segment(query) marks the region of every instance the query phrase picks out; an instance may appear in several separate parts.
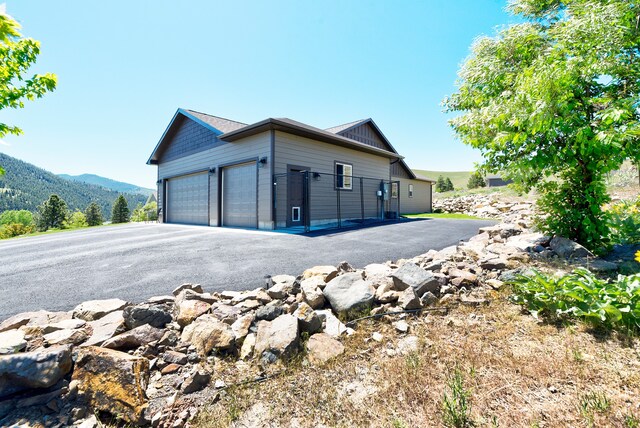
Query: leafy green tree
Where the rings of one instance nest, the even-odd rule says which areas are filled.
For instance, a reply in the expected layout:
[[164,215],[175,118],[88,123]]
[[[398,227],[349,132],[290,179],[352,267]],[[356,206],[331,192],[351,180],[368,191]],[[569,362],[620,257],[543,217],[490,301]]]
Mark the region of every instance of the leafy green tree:
[[158,217],[157,210],[157,202],[153,201],[148,203],[143,206],[140,203],[134,210],[130,219],[135,222],[151,221],[155,221]]
[[97,203],[93,202],[85,209],[85,218],[88,226],[96,226],[101,225],[104,221],[100,207]]
[[111,218],[112,223],[124,223],[129,222],[130,211],[128,207],[127,200],[121,194],[114,203],[112,211],[112,220]]
[[486,183],[481,173],[477,171],[474,171],[470,176],[468,180],[467,187],[470,189],[474,189],[487,186],[486,185]]
[[34,223],[33,215],[30,211],[24,210],[9,210],[1,213],[0,216],[0,225],[16,224],[20,224],[24,226],[32,226]]
[[87,227],[88,225],[85,214],[80,211],[76,211],[72,214],[71,214],[65,223],[65,226],[69,228],[78,228]]
[[45,201],[42,205],[38,207],[38,213],[37,226],[39,230],[45,231],[51,228],[63,228],[65,225],[65,221],[67,217],[67,206],[64,200],[62,200],[57,194],[52,194],[47,201]]
[[494,37],[483,37],[474,42],[471,55],[459,70],[458,91],[444,101],[447,111],[461,113],[450,122],[461,141],[480,150],[485,160],[483,171],[502,172],[524,191],[536,188],[540,192],[539,207],[548,214],[540,223],[544,231],[574,239],[591,249],[606,247],[609,234],[606,215],[601,208],[608,198],[604,182],[606,174],[618,168],[625,159],[640,161],[640,113],[639,106],[640,82],[640,2],[625,0],[511,0],[507,9],[523,22],[504,28]]
[[[41,97],[46,93],[54,90],[57,82],[56,75],[49,73],[42,75],[36,74],[29,78],[24,75],[35,62],[40,50],[40,43],[30,38],[24,38],[19,31],[21,25],[1,8],[0,13],[0,110],[7,108],[24,108],[24,100],[33,100]],[[0,139],[8,134],[21,135],[23,130],[15,126],[11,126],[0,122]],[[0,175],[4,175],[4,171],[0,166]]]

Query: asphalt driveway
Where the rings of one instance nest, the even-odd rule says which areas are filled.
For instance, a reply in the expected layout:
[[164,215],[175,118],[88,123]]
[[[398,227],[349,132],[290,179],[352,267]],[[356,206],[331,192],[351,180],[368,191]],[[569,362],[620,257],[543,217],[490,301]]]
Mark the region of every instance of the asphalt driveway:
[[325,264],[334,265],[346,260],[357,268],[372,263],[413,257],[432,249],[438,250],[457,243],[477,233],[478,228],[493,223],[488,221],[437,219],[426,219],[308,236],[279,233],[163,224],[131,224],[90,229],[0,241],[0,320],[19,312],[42,309],[53,310],[69,310],[82,301],[118,297],[135,303],[155,295],[169,294],[177,286],[185,282],[201,283],[207,291],[252,289],[264,285],[264,275],[288,274],[297,275],[308,267]]

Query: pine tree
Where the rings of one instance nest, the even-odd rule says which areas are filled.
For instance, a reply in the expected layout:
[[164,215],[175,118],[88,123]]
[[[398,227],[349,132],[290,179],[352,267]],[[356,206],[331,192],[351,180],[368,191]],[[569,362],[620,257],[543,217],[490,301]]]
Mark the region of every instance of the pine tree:
[[120,195],[114,203],[112,211],[112,220],[111,218],[112,223],[124,223],[129,222],[130,213],[127,202],[123,195]]
[[101,225],[104,221],[100,207],[97,203],[93,202],[86,208],[85,213],[86,219],[88,226],[94,226]]
[[45,201],[42,205],[38,207],[39,216],[37,224],[39,230],[45,231],[51,228],[63,228],[67,215],[67,206],[65,201],[55,194],[52,194],[47,201]]
[[443,176],[441,175],[440,175],[437,180],[436,185],[436,192],[441,193],[445,191],[446,184]]
[[445,190],[443,191],[453,191],[454,189],[453,183],[451,181],[449,177],[448,176],[445,180]]
[[486,186],[486,183],[484,179],[480,173],[476,171],[470,175],[467,185],[468,189],[473,189]]

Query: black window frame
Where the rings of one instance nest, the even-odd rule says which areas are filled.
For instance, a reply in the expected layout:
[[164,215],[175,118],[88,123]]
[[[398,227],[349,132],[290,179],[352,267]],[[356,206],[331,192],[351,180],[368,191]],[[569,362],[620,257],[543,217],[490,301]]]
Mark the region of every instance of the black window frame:
[[[353,164],[347,162],[339,161],[334,161],[335,182],[334,185],[336,190],[347,191],[353,191]],[[348,175],[344,174],[344,166],[348,166],[352,172]],[[349,178],[349,187],[344,187],[344,180],[345,176]],[[341,175],[338,171],[338,166],[343,167]]]

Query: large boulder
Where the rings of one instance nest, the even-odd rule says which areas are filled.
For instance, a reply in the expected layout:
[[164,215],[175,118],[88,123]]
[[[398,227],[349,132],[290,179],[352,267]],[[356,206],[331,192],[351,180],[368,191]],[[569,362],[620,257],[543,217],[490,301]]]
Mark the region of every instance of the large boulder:
[[149,324],[145,324],[106,340],[102,345],[103,347],[112,349],[127,350],[136,348],[140,346],[149,344],[149,343],[158,341],[164,336],[164,330],[153,327]]
[[225,350],[234,346],[235,342],[235,335],[230,325],[218,320],[215,316],[208,314],[204,314],[183,330],[181,337],[182,342],[192,344],[201,355],[206,355],[215,348]]
[[66,329],[56,330],[43,336],[44,341],[49,345],[64,345],[68,344],[73,345],[78,345],[86,341],[89,336],[89,332],[83,328],[77,329]]
[[338,275],[338,270],[335,266],[324,265],[322,266],[315,266],[304,271],[302,277],[303,280],[316,276],[320,277],[327,283],[333,279]]
[[140,422],[147,404],[146,390],[149,378],[149,360],[143,357],[133,356],[116,350],[94,347],[86,347],[79,350],[72,379],[78,382],[78,387],[84,398],[94,409],[108,412],[126,421],[134,424]]
[[71,350],[70,346],[54,346],[36,351],[7,355],[0,358],[0,399],[14,393],[31,389],[48,388],[54,385],[72,369]]
[[433,273],[425,270],[413,263],[406,263],[391,275],[395,285],[398,290],[402,291],[409,287],[413,289],[417,296],[420,297],[427,291],[436,292],[440,289],[440,285],[437,278]]
[[0,332],[0,355],[8,354],[12,354],[20,351],[26,348],[27,344],[24,333],[18,330],[7,330],[9,331]]
[[341,343],[333,338],[329,335],[324,333],[318,333],[311,336],[307,342],[308,356],[311,363],[318,364],[322,364],[344,353],[345,348]]
[[163,328],[172,321],[172,316],[166,305],[158,305],[142,304],[140,305],[126,307],[123,312],[125,323],[128,329],[132,329],[147,324],[156,328]]
[[331,280],[326,286],[323,292],[332,307],[336,312],[341,313],[363,309],[370,307],[374,300],[375,290],[370,281],[364,280],[361,273],[347,273]]
[[108,299],[104,300],[93,300],[84,302],[74,308],[72,317],[86,321],[92,321],[97,320],[112,312],[123,310],[129,304],[125,301],[120,299]]
[[563,237],[555,236],[550,242],[550,248],[559,256],[566,259],[592,257],[594,256],[591,252],[581,245],[569,239]]
[[398,306],[405,310],[414,310],[422,308],[422,304],[420,298],[416,294],[413,288],[409,287],[400,293],[398,300]]
[[299,336],[298,319],[292,315],[284,314],[272,321],[260,321],[258,324],[258,329],[256,338],[255,351],[258,355],[262,355],[263,352],[267,351],[283,358],[289,358],[294,355],[299,346]]
[[69,312],[51,312],[43,310],[39,311],[19,313],[0,322],[0,332],[16,329],[28,325],[44,325],[72,318]]
[[89,322],[88,324],[91,328],[93,333],[83,344],[83,346],[98,346],[107,340],[125,331],[126,330],[125,321],[123,315],[123,311],[115,311],[103,317],[98,320]]
[[180,296],[183,296],[184,292],[176,299],[175,308],[175,321],[182,327],[186,326],[202,315],[208,312],[211,308],[211,304],[204,301],[193,299],[181,299]]

